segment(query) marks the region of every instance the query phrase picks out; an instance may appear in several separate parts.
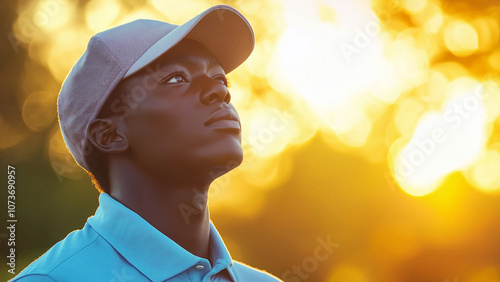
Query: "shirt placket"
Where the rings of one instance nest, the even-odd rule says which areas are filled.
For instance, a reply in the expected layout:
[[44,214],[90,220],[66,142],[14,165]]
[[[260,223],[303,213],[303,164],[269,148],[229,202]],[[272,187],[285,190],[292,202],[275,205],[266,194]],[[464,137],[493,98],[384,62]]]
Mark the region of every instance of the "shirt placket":
[[201,259],[199,262],[194,265],[188,270],[188,274],[192,282],[193,281],[202,281],[204,278],[212,269],[211,265],[209,261],[205,259]]
[[188,270],[189,278],[190,276],[191,281],[211,282],[215,281],[219,282],[227,282],[227,280],[218,277],[217,274],[218,273],[229,266],[229,262],[225,260],[219,259],[217,261],[212,269],[210,262],[205,259],[201,259],[200,261]]
[[233,282],[230,280],[228,280],[218,275],[217,274],[229,266],[229,262],[225,260],[221,259],[217,259],[216,263],[212,269],[207,273],[202,281],[203,282]]

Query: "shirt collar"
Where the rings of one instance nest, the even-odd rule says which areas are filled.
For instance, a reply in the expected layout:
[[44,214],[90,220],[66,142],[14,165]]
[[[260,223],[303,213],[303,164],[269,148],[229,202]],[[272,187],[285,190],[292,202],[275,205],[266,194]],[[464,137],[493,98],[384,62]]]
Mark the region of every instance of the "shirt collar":
[[[102,193],[99,197],[99,206],[94,216],[88,218],[88,223],[130,263],[146,276],[153,281],[163,281],[181,273],[199,262],[201,258],[190,253],[158,230],[136,213],[114,199],[108,193]],[[210,221],[210,235],[211,261],[212,267],[218,262],[229,266],[227,268],[232,279],[236,281],[231,257],[214,225]]]

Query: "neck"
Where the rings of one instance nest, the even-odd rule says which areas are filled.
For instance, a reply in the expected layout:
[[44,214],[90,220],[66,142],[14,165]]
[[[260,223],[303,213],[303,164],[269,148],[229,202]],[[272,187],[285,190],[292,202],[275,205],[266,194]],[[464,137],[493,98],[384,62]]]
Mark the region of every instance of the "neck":
[[122,163],[118,166],[114,165],[110,170],[111,196],[138,214],[158,230],[188,251],[197,256],[209,259],[209,249],[210,227],[208,204],[208,189],[211,182],[205,177],[200,177],[205,181],[196,181],[196,175],[192,175],[181,180],[178,174],[170,176],[166,175],[156,179],[139,170],[133,165]]

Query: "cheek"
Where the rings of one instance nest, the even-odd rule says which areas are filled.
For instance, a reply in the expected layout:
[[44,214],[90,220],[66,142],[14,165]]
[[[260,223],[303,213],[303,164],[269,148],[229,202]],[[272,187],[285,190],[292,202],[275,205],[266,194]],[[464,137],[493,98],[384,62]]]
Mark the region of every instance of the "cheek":
[[188,105],[171,101],[169,104],[158,102],[145,104],[132,111],[128,119],[128,133],[131,139],[131,147],[147,151],[154,150],[173,153],[177,150],[189,149],[193,146],[199,146],[202,141],[200,137],[203,133],[203,121],[202,116],[194,114],[201,111],[194,109],[192,105]]
[[131,147],[136,144],[149,143],[154,144],[157,142],[164,142],[170,138],[170,134],[178,128],[179,124],[178,118],[171,114],[168,108],[155,106],[153,107],[147,107],[143,106],[132,111],[127,119],[127,134],[131,141]]
[[216,159],[222,163],[228,159],[240,160],[242,152],[239,135],[230,134],[218,132],[203,125],[211,114],[204,105],[199,104],[193,100],[181,100],[171,99],[168,104],[162,101],[147,101],[131,111],[127,121],[127,135],[131,154],[137,160],[152,166],[159,164],[165,164],[166,161],[175,163],[198,160],[212,160]]

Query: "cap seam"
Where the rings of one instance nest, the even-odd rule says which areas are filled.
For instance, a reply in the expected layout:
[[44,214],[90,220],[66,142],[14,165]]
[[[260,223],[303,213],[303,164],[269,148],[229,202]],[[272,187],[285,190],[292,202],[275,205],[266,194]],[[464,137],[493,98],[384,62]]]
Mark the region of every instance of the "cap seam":
[[[85,149],[88,143],[87,131],[91,121],[90,119],[89,121],[84,129],[82,134],[84,138],[83,142],[82,147],[79,151],[82,158],[83,164],[79,164],[78,160],[73,156],[76,162],[81,166],[88,171],[88,165],[86,159]],[[94,37],[95,40],[100,43],[104,47],[106,51],[112,58],[117,64],[117,66],[123,69],[123,65],[116,57],[111,51],[105,43],[105,42],[98,37]],[[70,142],[72,146],[78,150],[78,146],[74,143],[78,141],[76,141],[67,134],[68,130],[67,129],[67,125],[61,123],[61,127],[65,134],[70,138],[65,138]],[[109,85],[105,92],[107,97],[104,102],[106,101],[110,94],[109,89]],[[96,110],[91,114],[92,119],[95,119],[96,115]],[[107,79],[112,76],[110,71],[106,77]],[[94,98],[94,101],[99,101],[99,98]],[[103,103],[99,107],[99,111],[101,110]],[[61,113],[58,118],[61,119]],[[58,104],[58,111],[60,107]],[[123,74],[121,79],[120,77],[120,81],[123,77]],[[115,85],[113,88],[117,86]],[[115,69],[116,67],[112,68]]]
[[[84,128],[83,137],[84,137],[83,144],[82,156],[85,166],[88,166],[86,158],[85,149],[87,146],[89,140],[88,139],[87,132],[91,122],[96,118],[104,105],[107,101],[110,95],[113,90],[123,78],[123,74],[119,76],[121,77],[116,84],[111,88],[112,83],[113,85],[114,79],[103,92],[104,93],[103,97],[95,97],[95,101],[98,102],[96,106],[96,107],[91,114],[91,118]],[[123,71],[124,67],[121,61],[117,59],[117,58],[113,53],[108,47],[104,41],[97,37],[96,36],[96,40],[101,43],[107,52],[113,59],[113,61],[117,63],[117,66],[112,68],[114,71],[117,67]],[[110,77],[112,77],[113,72],[109,72],[107,75],[105,80],[108,81]],[[104,98],[104,100],[101,99]]]
[[[130,66],[125,70],[125,74],[123,76],[124,78],[126,74],[127,74],[131,67],[135,65],[136,62],[140,60],[145,53],[149,51],[149,49],[170,33],[172,31],[170,31],[165,34],[164,34],[150,45],[148,47]],[[143,68],[154,61],[155,60],[153,60],[141,68],[135,71],[134,72],[134,73],[130,74],[129,77]],[[173,29],[175,30],[180,26],[182,25],[178,25]],[[174,46],[179,43],[177,42]]]

